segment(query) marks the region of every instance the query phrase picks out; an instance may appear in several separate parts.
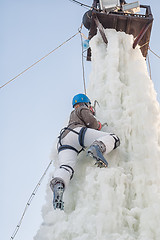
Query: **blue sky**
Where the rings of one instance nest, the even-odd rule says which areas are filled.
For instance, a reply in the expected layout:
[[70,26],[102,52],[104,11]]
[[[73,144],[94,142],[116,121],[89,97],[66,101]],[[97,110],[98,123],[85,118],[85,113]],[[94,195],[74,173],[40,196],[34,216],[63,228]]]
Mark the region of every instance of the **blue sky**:
[[[83,91],[83,85],[81,61],[81,48],[80,35],[76,37],[4,88],[0,90],[0,99],[1,117],[0,121],[1,133],[0,143],[1,147],[1,165],[0,172],[1,202],[0,206],[1,218],[0,222],[2,239],[6,240],[10,238],[21,216],[28,199],[50,161],[50,153],[60,129],[62,128],[72,108],[71,103],[73,95]],[[49,52],[76,33],[81,24],[82,16],[87,10],[67,0],[56,1],[46,0],[27,0],[22,1],[18,0],[0,0],[1,11],[0,17],[1,33],[1,54],[0,65],[1,71],[0,85],[2,85]],[[27,212],[21,227],[15,239],[20,240],[25,240],[32,239],[36,232],[41,222],[41,208],[45,201],[45,189],[49,178],[48,173]],[[160,29],[159,27],[160,17],[158,11],[160,4],[158,0],[142,0],[141,3],[151,5],[152,10],[154,17],[154,21],[151,38],[150,46],[152,50],[159,54]],[[160,60],[149,52],[153,80],[159,101],[160,101],[160,87],[159,76]],[[88,83],[91,62],[85,62],[86,80]],[[92,0],[82,2],[91,5]],[[87,35],[87,30],[82,31]],[[49,172],[53,171],[51,167]]]

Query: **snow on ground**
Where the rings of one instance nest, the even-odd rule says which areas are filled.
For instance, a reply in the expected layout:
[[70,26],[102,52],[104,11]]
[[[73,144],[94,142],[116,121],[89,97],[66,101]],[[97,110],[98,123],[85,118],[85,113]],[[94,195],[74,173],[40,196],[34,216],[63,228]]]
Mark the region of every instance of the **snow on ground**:
[[[78,158],[78,162],[74,177],[64,195],[65,207],[65,212],[58,210],[54,211],[52,205],[52,194],[48,184],[47,186],[46,203],[42,208],[43,222],[33,240],[145,240],[160,240],[160,132],[160,110],[153,84],[148,75],[145,59],[143,58],[139,48],[132,50],[133,37],[122,32],[117,32],[114,30],[106,30],[106,34],[108,39],[108,46],[106,46],[99,34],[92,39],[90,43],[92,50],[92,69],[90,77],[90,81],[87,93],[90,98],[99,102],[100,107],[96,107],[97,113],[97,117],[102,123],[107,122],[109,127],[103,127],[103,131],[113,132],[119,136],[121,140],[121,146],[106,157],[109,163],[109,168],[101,169],[94,166],[94,160],[86,156],[85,152],[81,153]],[[57,158],[56,152],[52,158]]]

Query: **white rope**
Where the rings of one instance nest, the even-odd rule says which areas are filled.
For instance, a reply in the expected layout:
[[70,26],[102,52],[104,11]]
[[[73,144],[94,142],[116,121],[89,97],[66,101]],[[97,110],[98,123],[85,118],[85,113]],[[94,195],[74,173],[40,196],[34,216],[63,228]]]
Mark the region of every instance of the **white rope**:
[[82,54],[81,52],[82,60],[82,70],[83,78],[84,92],[86,96],[86,86],[85,77],[84,62],[83,47],[83,39],[82,38],[83,36],[81,32],[83,24],[82,26],[81,24],[81,28],[80,26],[79,31],[81,40],[81,44]]
[[22,215],[19,222],[18,223],[10,239],[11,240],[13,240],[15,237],[21,225],[26,212],[32,201],[36,193],[37,192],[40,185],[50,166],[52,164],[53,160],[51,160],[45,171],[39,181],[32,193],[26,205]]
[[149,46],[148,48],[156,57],[160,58],[160,56],[157,54],[152,50],[151,49]]
[[0,85],[0,89],[1,89],[6,86],[6,85],[10,83],[16,79],[31,68],[40,62],[51,54],[62,46],[73,38],[80,33],[78,32],[72,36],[64,42],[54,49],[44,56],[30,66],[17,75],[13,78],[11,79],[7,82],[1,86]]
[[149,54],[147,54],[148,66],[150,78],[152,80],[151,70],[151,66],[150,61]]

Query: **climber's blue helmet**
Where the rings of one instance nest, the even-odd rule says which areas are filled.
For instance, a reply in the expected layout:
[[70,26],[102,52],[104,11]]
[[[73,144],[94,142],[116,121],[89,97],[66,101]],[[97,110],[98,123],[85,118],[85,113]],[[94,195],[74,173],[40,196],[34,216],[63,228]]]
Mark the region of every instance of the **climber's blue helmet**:
[[91,104],[91,102],[89,98],[84,94],[78,94],[74,96],[72,102],[73,108],[76,104],[81,103],[87,103]]

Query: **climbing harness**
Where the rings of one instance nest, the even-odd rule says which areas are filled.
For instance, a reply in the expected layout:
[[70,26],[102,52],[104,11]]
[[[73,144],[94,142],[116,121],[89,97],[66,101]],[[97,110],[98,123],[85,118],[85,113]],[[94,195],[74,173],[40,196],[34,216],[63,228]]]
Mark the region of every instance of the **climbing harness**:
[[115,134],[111,134],[109,135],[113,137],[115,141],[113,150],[117,148],[120,144],[120,140]]
[[[66,127],[62,129],[60,133],[58,145],[59,143],[60,147],[58,147],[58,153],[62,151],[67,149],[75,151],[77,154],[77,155],[84,150],[85,146],[84,145],[84,137],[87,130],[87,127],[82,127],[80,131],[80,132],[75,131],[75,130],[68,127]],[[78,140],[81,147],[82,145],[82,148],[79,152],[77,149],[70,145],[63,145],[61,142],[63,133],[67,130],[72,131],[74,133],[78,135]],[[61,165],[60,168],[62,168],[67,171],[71,174],[70,179],[71,180],[73,178],[74,172],[73,168],[71,166],[67,165]]]
[[[80,131],[80,132],[75,131],[75,130],[68,127],[66,127],[62,129],[58,138],[59,138],[58,145],[59,143],[60,147],[58,147],[58,153],[63,150],[69,149],[74,151],[78,154],[82,151],[83,151],[85,147],[84,144],[84,137],[87,130],[87,127],[82,127]],[[78,138],[80,146],[82,146],[82,149],[79,151],[75,148],[69,145],[63,145],[62,142],[61,144],[62,136],[66,130],[72,131],[73,132],[78,135]]]
[[79,133],[79,142],[83,149],[84,147],[85,149],[84,142],[84,137],[87,130],[87,127],[82,127]]
[[79,151],[75,148],[69,145],[63,145],[58,148],[58,153],[62,151],[63,150],[69,149],[74,151],[78,154],[81,152]]
[[72,173],[70,179],[71,180],[73,178],[74,172],[73,168],[71,166],[67,165],[61,165],[60,168],[62,168],[69,172],[70,174],[70,171],[66,168],[69,168],[70,169]]

